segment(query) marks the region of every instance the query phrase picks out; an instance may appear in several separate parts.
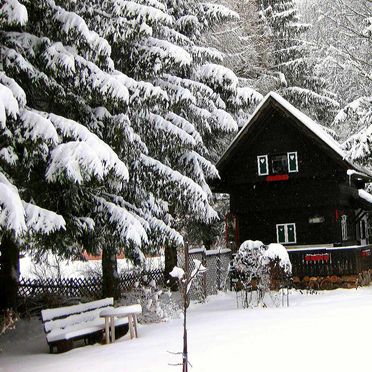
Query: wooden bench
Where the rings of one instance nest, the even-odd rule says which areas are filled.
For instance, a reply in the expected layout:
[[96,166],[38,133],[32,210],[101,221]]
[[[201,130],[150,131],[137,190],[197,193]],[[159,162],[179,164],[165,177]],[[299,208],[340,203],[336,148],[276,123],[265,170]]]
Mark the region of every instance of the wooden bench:
[[[46,334],[46,339],[52,354],[55,347],[58,353],[67,351],[72,349],[74,341],[83,339],[85,344],[92,344],[102,341],[105,328],[105,320],[99,316],[103,310],[113,309],[113,298],[107,298],[105,299],[59,308],[42,310],[41,314],[44,325],[44,329]],[[124,335],[128,332],[128,318],[116,318],[115,327],[115,332],[118,338]]]

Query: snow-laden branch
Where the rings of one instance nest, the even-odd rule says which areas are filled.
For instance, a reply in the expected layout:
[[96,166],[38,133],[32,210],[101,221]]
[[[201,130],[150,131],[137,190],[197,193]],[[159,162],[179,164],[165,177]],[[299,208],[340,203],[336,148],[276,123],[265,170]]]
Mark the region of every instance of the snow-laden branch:
[[47,177],[48,181],[53,182],[60,176],[64,174],[74,182],[80,183],[85,179],[89,180],[92,176],[96,176],[101,179],[112,171],[117,177],[123,181],[128,180],[129,176],[127,167],[118,157],[111,147],[91,132],[84,126],[72,120],[53,114],[44,114],[62,134],[65,137],[75,140],[69,143],[59,145],[51,154],[51,160],[47,172]]
[[11,184],[4,174],[0,172],[0,229],[11,230],[17,235],[22,232],[26,230],[25,213],[22,201],[19,195],[18,190],[15,186]]
[[14,119],[16,118],[19,112],[19,106],[17,101],[12,92],[9,88],[2,84],[0,84],[0,128],[5,128],[8,115]]
[[36,205],[22,201],[23,206],[25,211],[25,215],[27,228],[33,232],[45,234],[49,234],[56,231],[61,229],[65,230],[66,224],[64,218],[53,211],[47,210]]
[[140,221],[135,217],[126,209],[103,198],[97,196],[96,200],[97,202],[96,211],[106,216],[109,222],[116,226],[115,231],[119,238],[124,243],[132,242],[135,246],[141,247],[143,242],[145,243],[149,240],[146,232]]
[[16,25],[25,26],[28,21],[28,15],[26,7],[17,0],[4,0],[4,1],[0,9],[1,18],[0,19],[0,26],[2,22],[8,25]]
[[[184,205],[191,213],[195,213],[195,217],[208,222],[218,218],[217,212],[210,206],[207,193],[195,182],[191,179],[163,164],[159,161],[142,154],[141,155],[141,163],[155,174],[157,179],[162,178],[162,183],[165,187],[163,192],[170,194],[183,200]],[[180,194],[177,190],[178,190],[182,193]]]

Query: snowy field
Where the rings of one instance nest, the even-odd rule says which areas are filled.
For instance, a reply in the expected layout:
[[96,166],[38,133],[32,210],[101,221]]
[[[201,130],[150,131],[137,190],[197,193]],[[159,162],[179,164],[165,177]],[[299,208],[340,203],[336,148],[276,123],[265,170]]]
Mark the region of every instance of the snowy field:
[[[195,372],[228,371],[280,371],[293,372],[315,371],[322,372],[371,371],[371,353],[370,336],[372,332],[372,287],[354,290],[338,290],[320,293],[313,295],[296,293],[292,294],[290,308],[236,309],[235,294],[231,293],[210,297],[206,304],[192,304],[189,313],[189,358]],[[128,335],[111,345],[97,345],[78,348],[64,354],[50,355],[45,340],[40,323],[35,319],[30,322],[20,321],[18,328],[0,339],[0,372],[15,372],[28,371],[47,372],[98,371],[153,372],[180,371],[181,367],[167,365],[181,360],[179,355],[171,355],[168,351],[176,352],[181,350],[182,331],[182,320],[178,319],[158,324],[139,325],[139,339],[129,340]]]

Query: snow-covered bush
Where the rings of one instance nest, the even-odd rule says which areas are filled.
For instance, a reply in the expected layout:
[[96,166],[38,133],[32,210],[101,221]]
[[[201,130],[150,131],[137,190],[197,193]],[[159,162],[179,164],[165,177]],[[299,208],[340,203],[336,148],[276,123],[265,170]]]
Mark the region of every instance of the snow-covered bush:
[[137,282],[135,288],[125,295],[121,302],[124,304],[129,305],[135,303],[141,304],[142,308],[142,314],[138,316],[139,323],[151,323],[164,321],[178,317],[180,312],[180,308],[176,301],[173,300],[172,294],[169,289],[163,289],[153,280],[149,281],[146,275],[143,275],[140,281]]
[[[292,272],[292,268],[287,251],[283,245],[273,243],[266,245],[259,241],[248,240],[242,243],[236,255],[230,264],[230,274],[235,285],[235,290],[239,291],[243,290],[247,292],[257,291],[257,304],[263,304],[264,295],[272,290],[278,290],[288,285]],[[243,302],[243,305],[248,306],[251,302],[247,296]]]
[[17,313],[16,313],[12,310],[6,310],[3,315],[0,316],[0,336],[6,332],[8,330],[14,329],[15,327],[15,325],[19,318],[18,317]]

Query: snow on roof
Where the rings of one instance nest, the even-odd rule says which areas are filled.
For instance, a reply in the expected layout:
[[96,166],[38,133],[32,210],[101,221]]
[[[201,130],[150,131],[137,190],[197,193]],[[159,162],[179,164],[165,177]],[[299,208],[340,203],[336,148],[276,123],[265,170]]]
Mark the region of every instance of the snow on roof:
[[362,189],[359,189],[358,192],[360,198],[366,201],[371,204],[372,204],[372,195],[366,191]]
[[270,98],[274,99],[278,103],[287,111],[293,115],[297,119],[335,152],[346,162],[353,167],[361,171],[365,174],[372,175],[368,172],[350,161],[346,158],[346,154],[341,148],[340,144],[333,138],[327,133],[323,130],[321,126],[302,112],[296,108],[290,103],[285,99],[278,94],[274,92],[269,92],[258,105],[248,121],[234,139],[231,144],[222,156],[219,161],[225,159],[230,152],[233,146],[243,137],[245,133],[248,129],[252,121],[263,106]]

